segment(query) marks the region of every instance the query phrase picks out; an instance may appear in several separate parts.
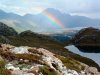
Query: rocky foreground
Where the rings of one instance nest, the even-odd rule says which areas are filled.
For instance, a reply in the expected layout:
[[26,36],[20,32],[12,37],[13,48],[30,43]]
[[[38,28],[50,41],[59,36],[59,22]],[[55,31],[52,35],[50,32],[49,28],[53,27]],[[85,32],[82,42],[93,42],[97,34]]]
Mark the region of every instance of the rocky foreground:
[[41,48],[32,47],[24,46],[16,47],[11,45],[5,44],[1,44],[0,47],[0,73],[1,73],[0,75],[100,75],[100,74],[95,67],[90,67],[82,63],[79,63],[84,66],[83,70],[82,70],[79,72],[78,72],[74,70],[68,69],[62,62],[58,57],[57,59],[57,55],[56,55],[53,53],[52,53],[45,49]]

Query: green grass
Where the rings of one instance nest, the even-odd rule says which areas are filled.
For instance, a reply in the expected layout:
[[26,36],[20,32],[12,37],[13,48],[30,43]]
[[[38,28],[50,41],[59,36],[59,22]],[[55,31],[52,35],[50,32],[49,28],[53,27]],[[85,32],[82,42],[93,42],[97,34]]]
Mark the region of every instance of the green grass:
[[68,69],[75,70],[75,71],[80,72],[84,67],[85,66],[81,65],[81,63],[69,57],[70,58],[67,58],[63,56],[56,55],[57,59],[58,57]]

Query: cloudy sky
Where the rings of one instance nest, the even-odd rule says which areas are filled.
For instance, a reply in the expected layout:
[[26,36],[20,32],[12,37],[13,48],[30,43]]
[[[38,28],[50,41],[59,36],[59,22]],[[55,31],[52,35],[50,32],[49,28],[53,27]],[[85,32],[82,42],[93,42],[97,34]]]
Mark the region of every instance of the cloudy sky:
[[40,13],[42,11],[47,8],[54,8],[58,9],[63,12],[69,13],[73,15],[77,15],[75,14],[79,15],[88,16],[88,17],[100,19],[100,0],[0,0],[0,9],[1,9],[7,12],[12,12],[22,15],[29,13],[34,14]]

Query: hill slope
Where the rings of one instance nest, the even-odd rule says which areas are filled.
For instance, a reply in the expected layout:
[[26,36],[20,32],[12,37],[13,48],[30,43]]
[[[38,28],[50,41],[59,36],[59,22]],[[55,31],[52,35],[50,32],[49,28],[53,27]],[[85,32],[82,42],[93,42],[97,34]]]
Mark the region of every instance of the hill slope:
[[18,34],[13,28],[9,27],[6,25],[0,22],[0,35],[9,36],[14,36]]
[[68,65],[72,63],[70,62],[67,63],[63,60],[63,62],[67,64],[66,65],[66,66],[77,71],[79,71],[83,68],[79,68],[78,66],[74,66],[74,60],[76,60],[76,61],[84,63],[90,66],[97,67],[99,71],[100,69],[100,68],[95,62],[90,59],[83,57],[80,56],[76,54],[70,52],[66,49],[64,49],[64,46],[66,46],[52,39],[47,36],[34,33],[35,32],[26,31],[19,34],[20,35],[12,36],[3,36],[8,40],[10,41],[8,42],[7,41],[5,42],[5,39],[2,39],[2,37],[0,37],[1,40],[0,41],[2,43],[9,43],[10,44],[16,46],[28,46],[32,47],[43,48],[49,50],[49,51],[54,53],[55,54],[60,55],[66,57],[66,59],[71,59],[73,61],[72,65]]

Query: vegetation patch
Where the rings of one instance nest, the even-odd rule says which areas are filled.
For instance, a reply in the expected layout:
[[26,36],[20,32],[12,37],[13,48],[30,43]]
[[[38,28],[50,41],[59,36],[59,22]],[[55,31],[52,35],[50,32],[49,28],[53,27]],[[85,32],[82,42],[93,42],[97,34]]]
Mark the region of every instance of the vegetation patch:
[[5,68],[5,66],[6,62],[2,60],[0,60],[0,75],[11,75],[11,72]]
[[56,54],[57,59],[58,57],[68,69],[72,69],[78,72],[79,72],[85,68],[83,67],[85,66],[81,65],[81,63],[71,58],[67,58],[63,56],[57,55]]
[[58,72],[48,66],[43,66],[45,67],[41,67],[39,68],[39,72],[40,72],[44,75],[58,75]]

